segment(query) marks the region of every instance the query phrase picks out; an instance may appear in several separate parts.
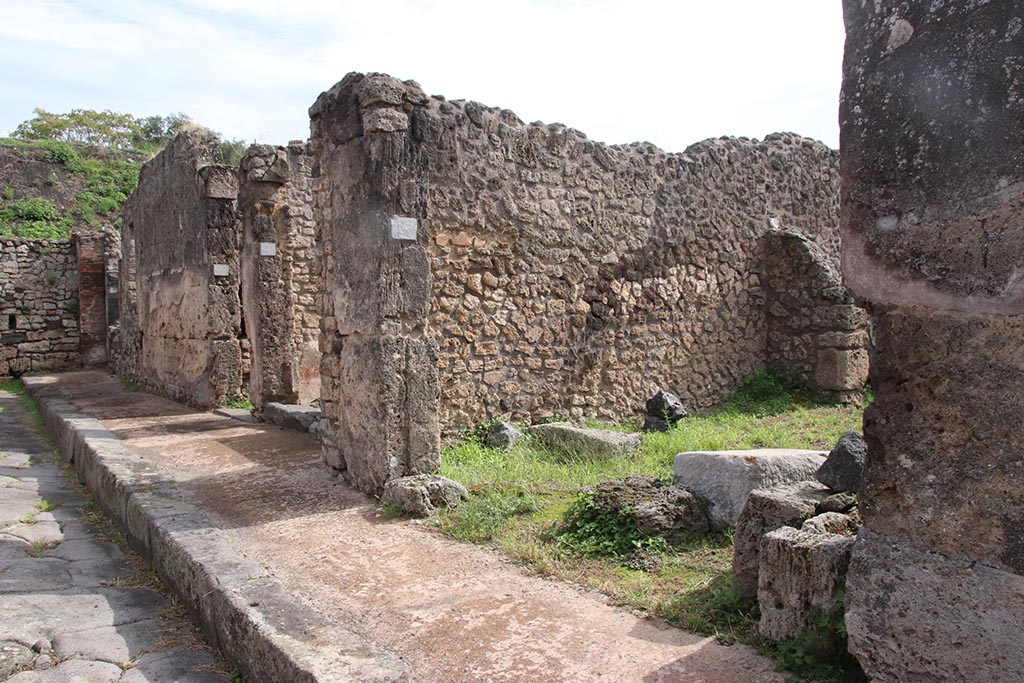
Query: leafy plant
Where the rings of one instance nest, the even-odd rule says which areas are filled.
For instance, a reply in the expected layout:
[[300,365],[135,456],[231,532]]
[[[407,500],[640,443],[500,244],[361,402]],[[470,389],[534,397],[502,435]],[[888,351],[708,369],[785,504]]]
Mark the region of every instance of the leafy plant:
[[621,557],[637,552],[661,551],[668,548],[664,538],[647,536],[638,530],[628,509],[613,510],[596,505],[592,491],[584,491],[579,494],[563,516],[562,522],[551,531],[551,536],[563,549],[585,556],[607,555]]
[[226,408],[241,409],[247,409],[252,410],[254,406],[248,395],[238,395],[229,398],[224,404]]
[[815,608],[810,615],[811,626],[793,639],[765,647],[766,652],[776,661],[778,671],[788,670],[793,674],[787,678],[787,683],[797,683],[803,681],[816,681],[822,683],[859,683],[867,680],[858,662],[847,650],[848,641],[845,620],[845,591],[839,591],[835,603],[827,609]]

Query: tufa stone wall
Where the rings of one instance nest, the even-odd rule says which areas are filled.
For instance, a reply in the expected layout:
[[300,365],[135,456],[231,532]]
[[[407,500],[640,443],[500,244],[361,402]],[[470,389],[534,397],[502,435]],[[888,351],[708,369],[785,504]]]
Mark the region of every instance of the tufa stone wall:
[[847,620],[850,648],[877,683],[1019,682],[1024,671],[1024,437],[1019,425],[1024,411],[1024,135],[1024,2],[844,2],[847,36],[841,116],[843,211],[843,269],[854,295],[871,305],[876,348],[870,372],[876,399],[865,414],[864,434],[869,446],[860,504],[865,524],[855,545],[848,579]]
[[311,404],[320,397],[320,317],[317,308],[322,276],[321,271],[322,257],[313,220],[310,171],[311,159],[305,143],[295,142],[286,147],[252,145],[241,163],[241,181],[239,204],[242,220],[242,252],[241,261],[242,295],[245,329],[251,345],[252,361],[249,395],[258,410],[268,402]]
[[120,320],[116,334],[115,370],[122,376],[198,406],[206,407],[222,403],[230,397],[243,393],[240,294],[240,224],[236,200],[238,192],[238,170],[218,163],[222,158],[217,137],[205,131],[191,131],[181,134],[142,168],[139,185],[125,204],[122,246]]
[[79,324],[79,290],[75,242],[69,240],[0,238],[0,376],[30,372],[64,369],[81,366]]
[[[647,144],[604,146],[563,125],[523,124],[509,111],[424,95],[418,85],[377,74],[351,74],[320,98],[310,111],[318,173],[317,214],[324,233],[327,275],[322,368],[326,423],[339,431],[325,453],[335,467],[367,466],[359,444],[376,442],[383,423],[406,435],[373,448],[384,464],[369,484],[437,462],[425,453],[436,438],[412,438],[439,423],[449,432],[497,415],[532,421],[556,413],[617,419],[636,415],[656,388],[671,389],[693,408],[706,408],[721,400],[754,370],[773,360],[816,377],[824,350],[849,351],[854,337],[827,343],[817,337],[833,332],[860,336],[864,322],[844,293],[796,298],[787,314],[806,319],[798,331],[813,341],[783,349],[772,349],[764,276],[766,234],[776,226],[801,236],[821,254],[838,253],[838,182],[836,153],[822,144],[783,133],[761,141],[726,138],[702,142],[676,155]],[[827,384],[843,392],[859,383],[841,371],[863,372],[857,363],[836,363]],[[809,266],[791,276],[837,283]]]
[[802,377],[813,387],[830,393],[840,400],[855,402],[860,401],[868,373],[869,359],[866,347],[869,340],[867,312],[855,304],[852,296],[843,285],[837,258],[824,250],[807,237],[791,231],[773,230],[766,235],[763,278],[767,307],[767,363]]
[[81,361],[87,367],[96,367],[105,365],[107,361],[107,309],[106,270],[107,266],[106,239],[104,233],[81,233],[75,236],[78,277],[78,301]]

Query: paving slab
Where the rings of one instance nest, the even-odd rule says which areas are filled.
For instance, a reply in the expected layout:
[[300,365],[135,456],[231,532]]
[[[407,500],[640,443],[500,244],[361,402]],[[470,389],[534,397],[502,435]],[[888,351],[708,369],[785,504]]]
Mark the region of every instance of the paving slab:
[[[99,528],[83,519],[88,498],[65,479],[52,446],[37,432],[27,411],[13,394],[0,389],[0,440],[5,445],[0,462],[5,466],[0,477],[0,679],[9,683],[104,683],[130,681],[152,681],[190,683],[226,683],[230,680],[209,649],[195,637],[190,622],[166,616],[171,604],[162,594],[148,589],[121,587],[121,583],[136,576],[136,569],[127,562],[120,548],[104,536]],[[165,653],[179,664],[167,677],[141,677],[135,668]]]
[[[143,392],[125,392],[117,379],[103,372],[85,371],[30,378],[28,387],[44,409],[51,432],[64,435],[61,446],[74,454],[81,478],[100,489],[96,496],[124,519],[134,543],[152,557],[162,576],[179,590],[228,658],[259,670],[251,681],[416,681],[422,683],[608,681],[627,683],[783,683],[772,663],[742,646],[726,646],[613,606],[601,594],[533,575],[495,552],[442,537],[422,522],[382,519],[375,501],[333,479],[321,460],[319,445],[306,434],[199,412]],[[70,423],[87,424],[97,439],[74,438]]]

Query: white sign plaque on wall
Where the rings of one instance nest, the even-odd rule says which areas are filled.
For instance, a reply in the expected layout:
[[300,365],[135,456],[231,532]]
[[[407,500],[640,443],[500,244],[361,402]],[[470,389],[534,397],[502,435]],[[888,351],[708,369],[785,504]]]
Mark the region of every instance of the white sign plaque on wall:
[[272,242],[260,242],[259,245],[260,252],[260,256],[276,256],[276,244]]
[[213,264],[213,275],[216,277],[226,277],[230,275],[230,269],[228,264]]
[[391,216],[391,238],[396,240],[415,241],[417,238],[418,220],[415,218],[399,216]]

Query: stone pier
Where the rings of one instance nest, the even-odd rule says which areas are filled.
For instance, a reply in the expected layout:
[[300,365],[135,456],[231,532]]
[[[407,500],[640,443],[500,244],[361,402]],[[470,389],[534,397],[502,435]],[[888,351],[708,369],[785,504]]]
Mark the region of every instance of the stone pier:
[[846,284],[873,312],[875,352],[870,373],[876,400],[865,415],[864,433],[869,445],[861,509],[865,523],[855,546],[848,582],[847,622],[851,649],[875,683],[1019,682],[1024,672],[1024,460],[1024,228],[1024,1],[874,2],[844,0],[847,41],[841,110],[843,266]]

